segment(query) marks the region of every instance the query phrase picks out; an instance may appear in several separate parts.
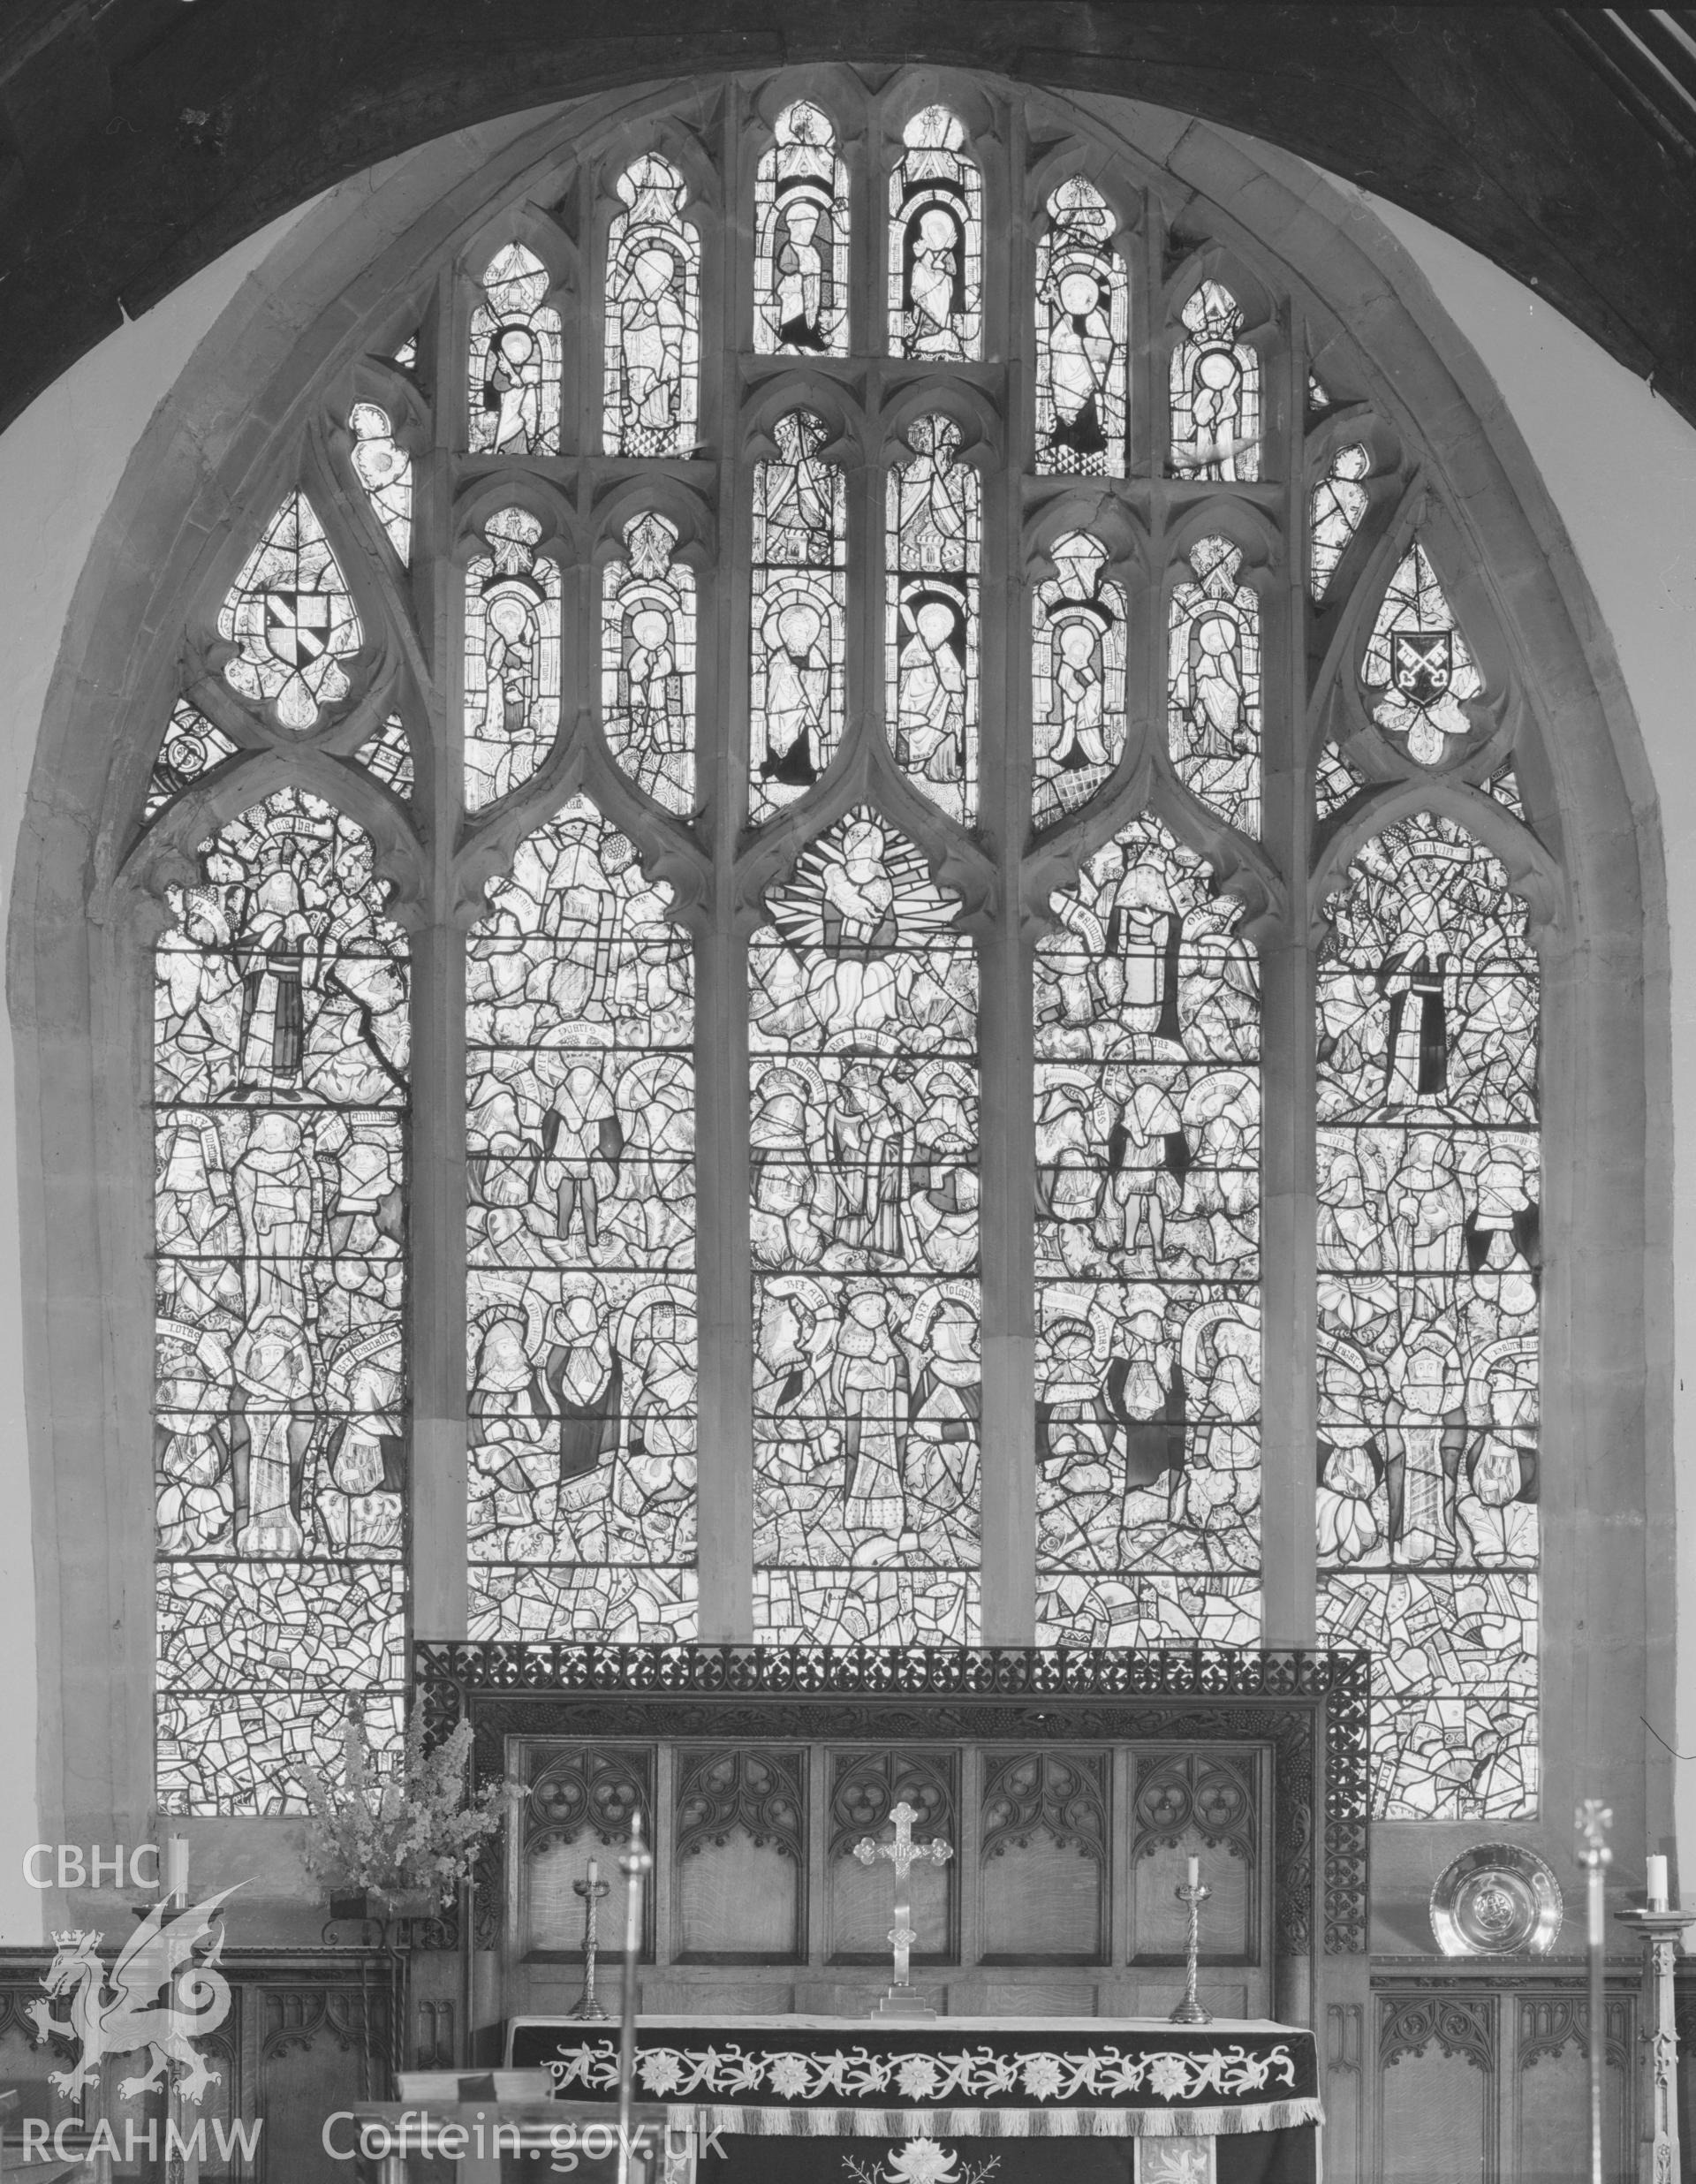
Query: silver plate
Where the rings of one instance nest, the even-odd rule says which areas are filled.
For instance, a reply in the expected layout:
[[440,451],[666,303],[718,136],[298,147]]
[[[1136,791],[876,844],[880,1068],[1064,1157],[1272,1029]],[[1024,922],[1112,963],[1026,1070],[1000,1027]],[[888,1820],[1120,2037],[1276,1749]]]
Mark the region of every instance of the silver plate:
[[1449,1956],[1545,1954],[1551,1949],[1563,1923],[1564,1906],[1559,1883],[1552,1869],[1534,1853],[1514,1844],[1494,1843],[1476,1846],[1453,1861],[1438,1877],[1430,1897],[1430,1921],[1439,1950]]

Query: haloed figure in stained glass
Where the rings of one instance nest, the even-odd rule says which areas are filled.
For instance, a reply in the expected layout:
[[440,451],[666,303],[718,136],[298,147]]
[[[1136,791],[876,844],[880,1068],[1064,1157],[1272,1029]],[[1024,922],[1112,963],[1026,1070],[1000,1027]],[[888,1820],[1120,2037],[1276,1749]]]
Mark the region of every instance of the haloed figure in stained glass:
[[1124,466],[1128,313],[1128,284],[1124,264],[1110,248],[1115,219],[1106,204],[1088,183],[1076,178],[1062,186],[1049,200],[1050,224],[1038,247],[1036,426],[1038,466],[1042,472],[1121,476]]
[[777,116],[773,145],[760,162],[756,188],[755,346],[761,354],[845,354],[847,323],[848,201],[846,169],[837,155],[831,124],[820,108],[800,100]]
[[936,105],[922,110],[905,125],[905,151],[890,173],[890,354],[929,360],[973,360],[981,353],[982,288],[982,182],[977,166],[964,154],[965,133],[960,122],[945,109]]
[[617,180],[617,193],[625,209],[614,217],[610,235],[606,293],[606,388],[604,443],[608,453],[657,457],[688,454],[694,444],[699,346],[699,237],[681,211],[687,193],[682,178],[666,160],[651,153],[637,160]]

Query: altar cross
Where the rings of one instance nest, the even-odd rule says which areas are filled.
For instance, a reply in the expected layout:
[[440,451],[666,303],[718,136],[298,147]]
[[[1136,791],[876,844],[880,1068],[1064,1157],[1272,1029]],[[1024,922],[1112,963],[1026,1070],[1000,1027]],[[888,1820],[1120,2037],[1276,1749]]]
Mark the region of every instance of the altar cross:
[[893,1924],[888,1935],[894,1951],[894,1983],[881,2007],[891,2013],[930,2014],[914,1998],[909,1980],[910,1950],[918,1935],[911,1922],[909,1875],[912,1864],[927,1861],[943,1865],[952,1854],[950,1846],[938,1839],[919,1844],[912,1839],[912,1824],[922,1816],[903,1799],[892,1808],[889,1816],[894,1828],[893,1840],[880,1845],[868,1836],[853,1846],[852,1855],[868,1869],[880,1858],[890,1861],[894,1872]]

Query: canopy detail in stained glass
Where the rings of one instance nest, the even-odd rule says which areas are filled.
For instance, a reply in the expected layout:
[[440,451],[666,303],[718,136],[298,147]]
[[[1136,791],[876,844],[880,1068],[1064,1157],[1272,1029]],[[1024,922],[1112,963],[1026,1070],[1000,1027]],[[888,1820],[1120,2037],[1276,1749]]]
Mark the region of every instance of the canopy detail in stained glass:
[[627,559],[607,565],[602,580],[602,696],[603,734],[615,762],[645,792],[669,810],[687,815],[695,804],[696,689],[695,585],[692,571],[673,558],[678,532],[663,517],[651,512],[634,518],[624,528]]
[[1170,602],[1168,706],[1169,748],[1177,777],[1201,800],[1244,833],[1258,837],[1261,822],[1261,761],[1262,701],[1259,598],[1252,587],[1238,581],[1243,554],[1222,536],[1201,540],[1188,555],[1192,576],[1175,585]]
[[700,244],[696,228],[683,217],[687,192],[681,174],[662,156],[651,153],[641,155],[617,178],[617,193],[624,209],[611,221],[606,281],[603,443],[607,453],[641,457],[673,457],[690,454],[696,441],[700,363]]
[[1317,763],[1315,779],[1315,808],[1320,818],[1328,817],[1347,802],[1366,785],[1364,778],[1342,755],[1334,744],[1326,744]]
[[1170,364],[1171,470],[1175,476],[1218,482],[1253,481],[1260,477],[1261,365],[1255,346],[1241,338],[1244,312],[1227,289],[1209,279],[1199,285],[1180,313],[1182,332],[1174,347]]
[[955,902],[931,880],[923,855],[869,808],[857,808],[803,852],[791,879],[768,895],[768,922],[750,942],[754,1357],[755,1637],[773,1642],[963,1644],[978,1637],[980,1413],[975,963],[971,942],[954,929]]
[[1117,224],[1110,209],[1090,184],[1078,177],[1063,183],[1048,200],[1048,225],[1037,246],[1035,284],[1035,444],[1038,472],[1114,477],[1124,475],[1128,384],[1129,280],[1124,262],[1111,246]]
[[1315,603],[1323,602],[1338,564],[1357,534],[1367,510],[1369,497],[1363,481],[1372,473],[1372,456],[1364,444],[1353,443],[1336,447],[1326,473],[1312,490],[1309,515],[1309,590]]
[[360,620],[332,548],[307,496],[297,489],[286,497],[230,590],[218,616],[218,634],[237,648],[223,671],[231,687],[254,705],[269,704],[281,726],[306,731],[316,725],[322,708],[345,698],[350,686],[342,662],[358,651],[363,638]]
[[303,1809],[297,1768],[332,1763],[349,1691],[367,1694],[376,1745],[393,1740],[406,1671],[404,1553],[409,1417],[405,1341],[408,967],[405,937],[388,916],[369,838],[327,803],[285,788],[223,827],[201,850],[197,883],[170,892],[175,924],[155,952],[155,1204],[159,1799],[167,1812],[260,1813]]
[[1437,766],[1449,748],[1449,738],[1462,739],[1471,732],[1465,704],[1481,694],[1483,683],[1422,542],[1415,538],[1399,562],[1381,604],[1361,670],[1361,681],[1374,719],[1389,734],[1404,741],[1408,755],[1420,766]]
[[1212,893],[1208,867],[1145,815],[1085,861],[1077,886],[1052,898],[1058,929],[1037,946],[1035,1001],[1038,1641],[1102,1646],[1259,1642],[1261,1618],[1260,982],[1254,953],[1233,931],[1236,906]]
[[914,115],[904,130],[905,148],[891,168],[890,178],[889,268],[890,353],[893,356],[938,361],[977,360],[982,353],[983,272],[982,180],[979,169],[964,150],[965,136],[960,121],[943,106],[932,105]]
[[489,262],[481,277],[482,297],[471,314],[468,353],[468,449],[473,453],[554,456],[560,451],[562,340],[560,314],[546,301],[550,284],[546,268],[526,246],[515,242],[504,246]]
[[889,473],[887,489],[886,705],[889,732],[897,762],[925,794],[952,818],[968,825],[976,816],[979,780],[980,650],[979,579],[981,531],[981,484],[975,469],[959,459],[962,435],[952,419],[935,413],[918,420],[908,433],[913,458]]
[[174,707],[165,737],[153,767],[143,808],[143,822],[149,822],[195,780],[236,754],[238,747],[186,699],[179,699]]
[[845,709],[846,490],[842,470],[821,459],[828,428],[818,416],[799,409],[780,419],[773,429],[777,452],[754,466],[753,517],[750,712],[751,816],[759,822],[804,793],[828,769],[841,743]]
[[825,112],[803,99],[785,108],[776,118],[773,144],[760,159],[755,186],[754,349],[759,354],[846,356],[848,351],[850,204],[847,169],[837,150],[835,132]]
[[670,1641],[695,1635],[696,1320],[693,954],[688,938],[665,914],[670,891],[644,879],[633,846],[579,794],[522,844],[468,941],[466,1015],[469,1523],[473,1639]]
[[363,401],[354,404],[349,414],[348,428],[353,437],[349,459],[360,483],[403,565],[409,561],[412,537],[413,468],[411,455],[394,439],[391,421],[386,412],[375,403]]
[[1106,575],[1107,549],[1087,534],[1071,533],[1056,541],[1049,553],[1058,573],[1036,586],[1033,605],[1033,817],[1041,827],[1077,811],[1103,787],[1119,761],[1125,741],[1126,603],[1123,587]]
[[560,717],[560,576],[555,562],[537,551],[542,526],[525,510],[511,507],[497,512],[483,527],[488,550],[469,563],[466,581],[464,691],[464,793],[467,810],[477,811],[505,795],[533,776],[555,741]]
[[1374,1703],[1374,1811],[1382,1817],[1504,1820],[1533,1816],[1537,1799],[1538,1471],[1541,1154],[1537,1097],[1538,967],[1526,915],[1498,860],[1449,818],[1422,814],[1389,827],[1361,853],[1328,906],[1332,928],[1319,983],[1319,1538],[1321,1637],[1329,1644],[1369,1643],[1382,1653]]
[[413,763],[411,747],[399,716],[392,713],[355,754],[355,762],[360,764],[382,785],[404,800],[410,798],[413,786]]

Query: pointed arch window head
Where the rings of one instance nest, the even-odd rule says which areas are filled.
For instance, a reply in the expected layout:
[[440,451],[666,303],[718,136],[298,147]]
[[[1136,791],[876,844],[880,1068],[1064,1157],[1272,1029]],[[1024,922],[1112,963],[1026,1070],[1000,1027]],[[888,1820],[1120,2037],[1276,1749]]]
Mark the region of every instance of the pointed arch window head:
[[847,171],[829,118],[817,104],[800,99],[777,115],[772,145],[760,160],[755,187],[754,349],[760,354],[845,356],[848,353],[850,203]]
[[549,456],[559,453],[563,346],[559,313],[545,301],[551,281],[545,266],[516,240],[501,248],[482,274],[483,296],[472,313],[468,356],[468,449],[473,453]]
[[1174,476],[1217,482],[1253,482],[1261,476],[1261,363],[1253,345],[1240,339],[1245,316],[1236,299],[1220,284],[1208,278],[1200,284],[1180,312],[1181,333],[1173,349],[1170,379],[1172,439],[1170,464]]
[[693,956],[687,937],[667,916],[670,890],[645,880],[632,844],[579,794],[523,843],[468,941],[466,1019],[469,1506],[473,1639],[592,1637],[647,1642],[693,1637],[696,1629],[695,1503],[696,1330]]
[[1363,444],[1351,442],[1336,448],[1325,474],[1314,487],[1309,508],[1309,589],[1315,604],[1323,603],[1338,565],[1359,531],[1370,499],[1364,482],[1373,470],[1371,451]]
[[1200,541],[1188,556],[1192,576],[1174,587],[1170,610],[1169,744],[1174,769],[1182,783],[1205,804],[1246,834],[1258,837],[1261,821],[1261,757],[1262,705],[1259,598],[1252,587],[1238,582],[1243,553],[1227,540],[1217,536]]
[[692,570],[673,558],[679,534],[665,518],[651,512],[634,518],[624,529],[627,559],[608,565],[603,575],[602,704],[604,737],[616,763],[647,794],[672,812],[687,815],[695,806],[696,679],[695,585]]
[[841,744],[845,714],[846,491],[841,467],[822,459],[828,428],[817,415],[799,409],[778,420],[773,432],[777,452],[754,466],[753,489],[750,811],[758,823],[803,794],[825,773]]
[[618,178],[615,189],[624,209],[611,220],[606,282],[603,444],[608,454],[655,458],[688,455],[696,445],[700,368],[700,255],[697,228],[683,216],[687,188],[676,167],[651,152],[637,159]]
[[1235,906],[1211,893],[1208,867],[1145,815],[1086,861],[1075,888],[1053,897],[1056,929],[1037,949],[1035,997],[1036,1272],[1039,1639],[1089,1645],[1256,1644],[1260,1633],[1259,977],[1253,952],[1234,934]]
[[958,904],[931,880],[922,854],[868,807],[858,807],[803,852],[793,877],[767,898],[770,921],[750,943],[755,1462],[755,1638],[775,1642],[973,1643],[979,1630],[980,1367],[978,1258],[976,969],[971,942],[953,929]]
[[1431,767],[1441,763],[1451,743],[1472,734],[1465,703],[1482,695],[1483,683],[1422,542],[1416,537],[1400,560],[1381,604],[1361,671],[1362,686],[1374,721],[1400,742],[1416,764]]
[[560,719],[560,576],[555,563],[537,551],[543,527],[526,510],[510,508],[497,512],[483,527],[488,552],[473,557],[466,573],[464,679],[465,703],[464,789],[466,809],[475,813],[530,779],[553,745]]
[[224,826],[201,851],[199,881],[170,891],[175,921],[155,954],[155,1233],[156,1276],[159,1799],[167,1812],[258,1813],[302,1809],[301,1765],[330,1766],[346,1692],[364,1693],[377,1748],[395,1741],[405,1674],[405,1200],[409,972],[405,937],[388,917],[369,838],[322,800],[287,787]]
[[1035,426],[1037,469],[1041,472],[1114,477],[1124,475],[1129,370],[1129,286],[1127,268],[1111,246],[1117,224],[1112,210],[1089,183],[1077,177],[1061,185],[1047,201],[1048,226],[1037,246],[1035,291]]
[[1124,751],[1125,738],[1126,602],[1122,586],[1106,575],[1107,549],[1087,534],[1071,533],[1056,541],[1049,553],[1058,573],[1036,586],[1033,610],[1033,818],[1038,826],[1049,825],[1082,808],[1106,785]]
[[303,732],[317,724],[322,707],[340,702],[351,687],[342,663],[357,652],[363,640],[360,619],[331,545],[308,498],[298,489],[287,495],[228,593],[217,619],[218,634],[238,648],[223,671],[229,686],[254,706],[268,705],[281,726]]
[[359,482],[403,565],[410,559],[413,493],[412,457],[394,438],[391,421],[384,409],[371,402],[358,402],[350,412],[347,427],[354,437],[349,458]]
[[237,754],[238,747],[185,698],[177,701],[162,746],[152,770],[143,808],[143,823],[150,822],[199,777]]
[[898,765],[929,799],[958,823],[970,825],[976,816],[979,783],[980,482],[974,468],[959,459],[962,435],[951,418],[936,413],[918,420],[908,433],[913,458],[889,473],[887,493],[886,703],[890,738]]
[[942,105],[929,105],[913,116],[904,130],[905,149],[890,170],[889,241],[890,354],[928,361],[975,360],[982,355],[983,295],[983,215],[981,171],[964,150],[966,134],[959,120]]

